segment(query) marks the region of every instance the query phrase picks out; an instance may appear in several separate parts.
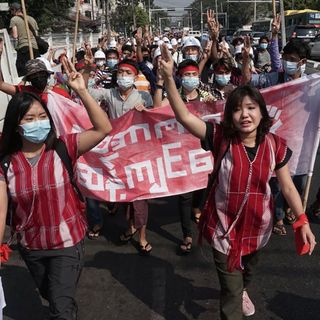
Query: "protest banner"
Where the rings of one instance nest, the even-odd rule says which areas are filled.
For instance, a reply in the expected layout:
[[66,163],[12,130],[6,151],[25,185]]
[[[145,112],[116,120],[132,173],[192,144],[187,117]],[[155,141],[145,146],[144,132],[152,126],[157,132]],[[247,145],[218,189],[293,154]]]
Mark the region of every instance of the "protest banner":
[[[159,108],[142,112],[132,110],[121,117],[112,121],[113,130],[108,137],[92,150],[80,158],[77,165],[78,181],[83,192],[87,196],[94,197],[102,200],[119,202],[160,197],[178,194],[200,189],[206,187],[208,174],[212,169],[213,160],[211,154],[201,149],[200,141],[187,132],[176,120],[170,106]],[[312,175],[314,157],[319,141],[319,109],[320,75],[312,75],[311,76],[263,90],[262,93],[266,101],[268,110],[274,121],[271,131],[283,137],[293,151],[293,155],[289,163],[291,175],[307,174]],[[84,108],[63,97],[51,92],[48,97],[48,106],[60,134],[79,132],[92,126]],[[214,103],[199,102],[188,105],[190,111],[207,120],[221,121],[224,105],[222,101]]]

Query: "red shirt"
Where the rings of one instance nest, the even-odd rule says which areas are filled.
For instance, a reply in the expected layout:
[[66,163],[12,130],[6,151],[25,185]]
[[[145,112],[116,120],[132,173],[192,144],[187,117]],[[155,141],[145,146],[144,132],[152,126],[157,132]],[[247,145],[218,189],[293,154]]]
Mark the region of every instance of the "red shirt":
[[[21,151],[12,155],[10,165],[7,174],[9,191],[12,201],[13,218],[12,225],[14,231],[18,234],[18,238],[23,246],[33,250],[44,249],[58,249],[75,245],[84,238],[86,232],[87,226],[84,210],[84,205],[80,200],[75,191],[70,181],[68,173],[58,154],[53,150],[43,150],[36,164],[33,167]],[[75,165],[77,159],[78,141],[78,134],[72,134],[60,137],[65,143],[73,165]],[[3,178],[3,172],[0,167],[0,179]]]

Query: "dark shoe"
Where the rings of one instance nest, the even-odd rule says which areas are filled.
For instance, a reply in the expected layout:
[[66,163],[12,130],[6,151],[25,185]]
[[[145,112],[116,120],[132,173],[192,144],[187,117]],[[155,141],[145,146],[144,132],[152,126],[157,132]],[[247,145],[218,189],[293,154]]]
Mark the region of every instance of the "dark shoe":
[[151,243],[147,243],[147,244],[143,246],[144,245],[139,245],[138,250],[139,250],[139,254],[143,256],[149,256],[152,250],[152,246],[149,244]]
[[273,233],[279,235],[284,236],[288,233],[286,233],[286,229],[284,225],[285,224],[275,224],[273,228]]
[[135,230],[133,233],[127,234],[125,231],[124,233],[120,235],[119,240],[120,244],[126,244],[130,241],[131,241],[134,236],[138,231],[139,230]]
[[188,243],[182,242],[181,242],[179,246],[180,253],[187,254],[189,254],[191,252],[192,246],[192,242],[186,242]]

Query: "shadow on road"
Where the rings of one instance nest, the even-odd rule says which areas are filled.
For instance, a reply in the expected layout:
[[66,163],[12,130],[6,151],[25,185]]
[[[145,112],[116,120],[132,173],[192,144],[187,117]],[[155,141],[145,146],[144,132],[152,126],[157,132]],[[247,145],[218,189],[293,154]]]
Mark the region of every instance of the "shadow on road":
[[176,274],[174,267],[169,263],[163,260],[153,256],[143,258],[135,254],[128,254],[105,251],[97,253],[92,260],[87,262],[84,266],[109,270],[113,278],[127,288],[134,296],[140,300],[152,310],[166,319],[185,320],[192,318],[198,318],[201,313],[208,310],[195,301],[200,300],[219,299],[219,291],[208,287],[194,287],[191,279],[186,278]]
[[11,319],[28,320],[44,320],[49,313],[48,307],[44,307],[41,300],[32,278],[26,268],[10,265],[3,267],[1,274],[4,291],[7,305],[4,310],[4,315]]
[[319,299],[313,299],[307,298],[291,293],[278,291],[276,295],[272,299],[268,300],[267,308],[282,319],[289,320],[312,320],[319,319],[320,311],[320,306]]

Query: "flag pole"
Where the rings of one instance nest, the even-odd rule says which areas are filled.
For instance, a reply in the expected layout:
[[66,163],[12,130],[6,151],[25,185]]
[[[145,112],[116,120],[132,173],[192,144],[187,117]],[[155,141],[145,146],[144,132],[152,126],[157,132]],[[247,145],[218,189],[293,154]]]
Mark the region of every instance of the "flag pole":
[[29,25],[27,15],[26,9],[25,2],[24,0],[21,0],[21,4],[23,13],[24,21],[27,35],[29,51],[30,59],[34,59],[33,49],[31,39]]
[[78,28],[79,22],[80,4],[80,0],[77,0],[76,9],[76,19],[75,24],[74,39],[73,48],[72,63],[75,64],[75,57],[77,44],[77,40]]
[[276,9],[276,0],[272,0],[272,5],[273,17],[276,17],[277,12]]
[[314,143],[313,152],[310,161],[307,177],[307,180],[303,195],[303,207],[304,211],[306,211],[308,198],[309,196],[310,191],[311,181],[313,175],[313,171],[316,159],[318,149],[320,140],[320,118],[318,122],[318,126],[317,135]]

